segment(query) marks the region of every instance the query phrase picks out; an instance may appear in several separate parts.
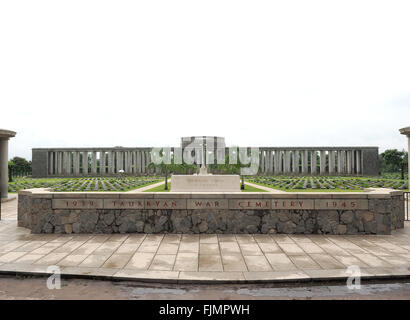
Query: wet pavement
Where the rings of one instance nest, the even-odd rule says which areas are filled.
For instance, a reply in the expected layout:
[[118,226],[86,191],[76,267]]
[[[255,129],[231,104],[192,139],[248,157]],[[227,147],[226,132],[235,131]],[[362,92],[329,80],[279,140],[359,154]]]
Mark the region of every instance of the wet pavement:
[[406,300],[410,299],[410,282],[400,282],[390,283],[386,282],[374,283],[363,283],[360,289],[351,290],[344,284],[277,286],[269,285],[178,285],[150,284],[130,282],[120,282],[74,279],[61,279],[61,289],[49,290],[46,285],[46,278],[28,278],[0,277],[0,300],[10,300],[21,299],[47,299],[58,300],[62,299],[99,300],[113,299],[118,300],[128,299],[137,300],[190,300],[194,299],[207,300],[256,300],[260,299],[291,300],[339,299],[343,300],[374,299],[393,299]]

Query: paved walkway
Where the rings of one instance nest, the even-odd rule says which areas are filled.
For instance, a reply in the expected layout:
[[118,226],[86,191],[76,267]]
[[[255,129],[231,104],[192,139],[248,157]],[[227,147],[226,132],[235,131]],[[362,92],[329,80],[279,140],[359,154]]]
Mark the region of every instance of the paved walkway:
[[410,223],[403,229],[395,231],[393,235],[375,236],[279,235],[246,235],[140,234],[88,235],[58,235],[30,234],[28,229],[16,227],[16,209],[17,203],[15,199],[3,208],[3,218],[0,222],[0,273],[24,273],[47,274],[47,267],[53,265],[61,266],[62,274],[80,276],[94,276],[109,279],[132,279],[145,281],[178,282],[202,282],[225,281],[229,282],[288,281],[306,281],[322,279],[347,279],[346,268],[354,264],[361,268],[362,277],[377,277],[410,276]]
[[[136,193],[143,192],[147,190],[151,189],[164,184],[165,182],[163,179],[162,181],[139,188],[132,190],[128,191],[128,193]],[[172,180],[168,179],[168,183],[170,183],[170,181]]]
[[285,193],[287,192],[271,188],[248,182],[245,181],[245,184],[250,186],[253,187],[264,190],[269,192],[276,193]]

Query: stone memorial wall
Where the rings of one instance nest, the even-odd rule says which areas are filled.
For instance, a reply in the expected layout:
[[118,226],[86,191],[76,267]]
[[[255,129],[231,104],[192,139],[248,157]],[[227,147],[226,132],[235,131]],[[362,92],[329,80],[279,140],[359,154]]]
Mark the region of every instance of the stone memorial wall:
[[43,189],[19,191],[18,204],[18,226],[31,229],[32,233],[220,233],[233,234],[237,233],[340,234],[390,234],[392,230],[404,227],[404,200],[402,191],[358,193],[291,193],[287,194],[257,193],[118,193],[111,192],[69,193],[50,192]]
[[[284,147],[283,148],[259,147],[259,174],[268,175],[365,175],[379,175],[378,147]],[[38,148],[32,150],[32,159],[33,177],[115,176],[122,170],[127,175],[144,175],[150,172],[148,166],[151,161],[151,148],[127,148],[117,147],[115,148],[58,148],[48,149]],[[222,153],[222,160],[229,154],[228,148],[214,150],[215,158]],[[176,148],[170,148],[172,152]]]

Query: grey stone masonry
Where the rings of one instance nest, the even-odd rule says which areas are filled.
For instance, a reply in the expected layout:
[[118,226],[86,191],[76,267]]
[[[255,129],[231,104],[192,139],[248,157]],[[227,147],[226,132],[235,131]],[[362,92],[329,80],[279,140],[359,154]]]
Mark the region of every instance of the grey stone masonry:
[[[260,174],[265,175],[288,175],[292,174],[331,175],[379,175],[378,147],[284,147],[280,148],[262,147],[259,152]],[[130,148],[117,147],[113,148],[74,148],[32,149],[33,169],[33,177],[62,176],[83,176],[116,175],[123,169],[127,175],[146,174],[152,172],[148,168],[151,161],[151,148]],[[100,153],[100,166],[103,158],[103,170],[97,170],[97,153]],[[225,153],[229,155],[229,150],[223,149]],[[73,159],[73,171],[71,167],[71,159]],[[107,168],[104,164],[107,156]],[[70,161],[65,162],[66,156]],[[82,159],[80,164],[80,154]],[[316,168],[319,164],[320,169]]]
[[31,229],[31,233],[217,233],[276,233],[299,234],[390,234],[392,230],[404,227],[404,199],[402,191],[355,193],[291,193],[287,194],[267,193],[124,193],[107,192],[67,193],[50,192],[44,189],[32,189],[18,192],[18,226]]

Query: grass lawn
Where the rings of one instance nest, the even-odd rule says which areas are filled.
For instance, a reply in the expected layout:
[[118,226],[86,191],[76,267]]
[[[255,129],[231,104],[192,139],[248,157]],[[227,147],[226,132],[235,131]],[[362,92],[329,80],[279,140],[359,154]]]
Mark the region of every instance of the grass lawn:
[[159,182],[161,178],[153,176],[136,177],[127,176],[123,177],[95,177],[73,178],[54,178],[46,179],[42,178],[38,179],[32,178],[15,178],[9,185],[8,191],[11,193],[15,193],[20,190],[36,188],[49,188],[57,192],[93,192],[104,191],[102,192],[128,191],[143,187],[152,184]]
[[344,176],[255,176],[246,178],[246,181],[259,185],[287,192],[362,192],[368,188],[386,188],[404,191],[408,191],[408,181],[406,180],[377,177],[366,177]]
[[261,189],[245,184],[245,189],[240,191],[244,192],[268,192],[265,190]]
[[142,192],[169,192],[171,188],[171,184],[172,183],[168,182],[168,190],[165,190],[165,183],[161,185],[155,187],[144,191]]

